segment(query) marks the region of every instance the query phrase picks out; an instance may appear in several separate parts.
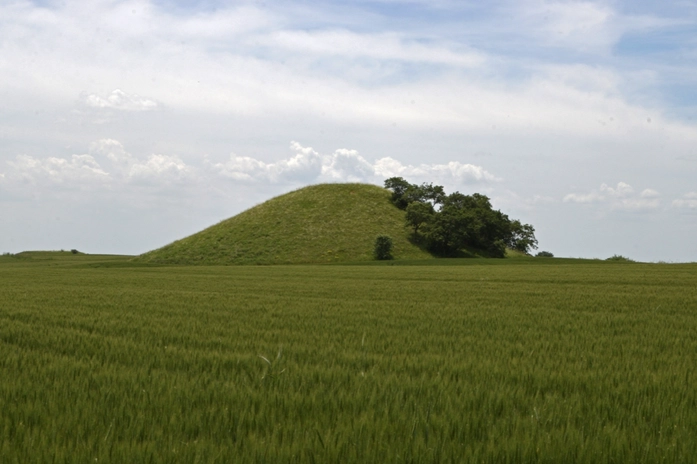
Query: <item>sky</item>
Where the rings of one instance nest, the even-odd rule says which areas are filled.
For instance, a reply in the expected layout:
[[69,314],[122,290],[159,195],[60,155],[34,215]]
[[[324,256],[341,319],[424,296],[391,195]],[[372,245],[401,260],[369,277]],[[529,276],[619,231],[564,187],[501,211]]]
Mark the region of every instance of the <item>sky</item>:
[[380,185],[389,177],[400,176],[413,183],[432,182],[454,192],[486,194],[496,209],[535,227],[540,249],[566,257],[605,258],[618,254],[642,261],[697,262],[697,2],[691,0],[625,0],[575,1],[511,0],[235,1],[3,0],[0,11],[0,252],[71,249],[92,253],[139,254],[180,239],[278,195],[309,185],[328,182],[365,182]]

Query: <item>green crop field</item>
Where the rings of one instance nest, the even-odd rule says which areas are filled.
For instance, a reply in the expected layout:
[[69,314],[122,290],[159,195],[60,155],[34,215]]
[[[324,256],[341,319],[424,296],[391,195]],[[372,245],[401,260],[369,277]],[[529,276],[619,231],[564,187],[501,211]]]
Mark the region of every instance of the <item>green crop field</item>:
[[172,267],[136,266],[120,257],[94,257],[68,254],[0,257],[0,453],[2,463],[185,462],[355,463],[428,462],[554,463],[695,462],[697,451],[697,266],[544,260],[463,261],[451,266],[432,265]]

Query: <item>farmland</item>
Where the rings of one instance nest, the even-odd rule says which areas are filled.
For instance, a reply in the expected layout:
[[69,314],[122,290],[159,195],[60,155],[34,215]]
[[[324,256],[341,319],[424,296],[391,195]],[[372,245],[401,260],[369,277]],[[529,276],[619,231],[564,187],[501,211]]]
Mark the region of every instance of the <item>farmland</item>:
[[497,265],[481,265],[479,259],[448,266],[394,265],[185,267],[136,266],[119,257],[64,256],[54,260],[48,255],[43,259],[0,258],[0,454],[6,462],[694,462],[697,451],[697,265],[635,264],[564,260],[496,260]]

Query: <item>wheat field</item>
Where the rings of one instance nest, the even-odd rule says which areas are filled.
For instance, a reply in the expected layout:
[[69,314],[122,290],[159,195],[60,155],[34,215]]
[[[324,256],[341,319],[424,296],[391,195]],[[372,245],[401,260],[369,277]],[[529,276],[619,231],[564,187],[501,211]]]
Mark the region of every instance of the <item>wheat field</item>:
[[697,265],[613,264],[609,263],[430,266],[339,266],[133,267],[126,261],[99,262],[81,259],[22,261],[0,258],[0,455],[6,463],[141,462],[274,462],[439,463],[443,462],[524,463],[694,462],[697,451]]

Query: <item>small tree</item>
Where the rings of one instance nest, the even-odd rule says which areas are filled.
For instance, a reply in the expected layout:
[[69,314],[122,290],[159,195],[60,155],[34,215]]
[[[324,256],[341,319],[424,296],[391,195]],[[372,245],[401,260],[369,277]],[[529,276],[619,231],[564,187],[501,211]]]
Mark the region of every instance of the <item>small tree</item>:
[[548,251],[540,251],[534,256],[539,257],[546,257],[550,258],[554,257],[553,253],[552,253]]
[[391,237],[385,235],[381,235],[376,237],[374,248],[374,255],[375,259],[380,260],[388,260],[393,259],[392,252],[392,247],[393,243]]
[[407,205],[405,218],[408,225],[413,228],[413,232],[415,237],[418,235],[419,229],[422,225],[429,223],[432,219],[435,213],[434,209],[429,203],[419,202],[414,202]]

